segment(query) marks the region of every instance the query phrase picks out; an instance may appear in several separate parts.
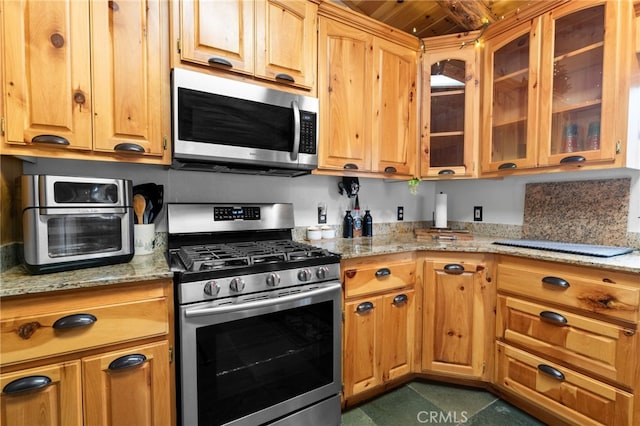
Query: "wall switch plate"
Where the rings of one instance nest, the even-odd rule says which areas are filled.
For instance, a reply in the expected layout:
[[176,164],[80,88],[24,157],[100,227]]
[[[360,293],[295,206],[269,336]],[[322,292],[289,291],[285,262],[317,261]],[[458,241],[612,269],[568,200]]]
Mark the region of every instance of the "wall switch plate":
[[327,222],[327,211],[326,204],[324,203],[318,203],[318,209],[317,207],[318,217],[318,224],[326,224]]
[[403,221],[404,217],[404,210],[403,206],[398,206],[397,209],[397,220],[399,221]]
[[481,206],[474,206],[473,216],[473,220],[476,221],[482,221],[483,219],[483,207]]

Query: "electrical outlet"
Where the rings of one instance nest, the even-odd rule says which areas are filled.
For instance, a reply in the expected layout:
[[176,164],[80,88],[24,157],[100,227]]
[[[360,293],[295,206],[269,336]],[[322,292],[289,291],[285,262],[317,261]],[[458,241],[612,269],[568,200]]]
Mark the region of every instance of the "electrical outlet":
[[482,221],[483,219],[483,207],[481,206],[474,206],[473,215],[473,220],[476,221]]
[[398,206],[397,209],[397,220],[399,221],[403,221],[404,217],[404,210],[403,206]]

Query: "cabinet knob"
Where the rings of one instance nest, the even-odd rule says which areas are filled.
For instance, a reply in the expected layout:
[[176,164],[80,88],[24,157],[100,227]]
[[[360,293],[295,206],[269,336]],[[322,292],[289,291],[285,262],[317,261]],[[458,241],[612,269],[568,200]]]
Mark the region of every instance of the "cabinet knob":
[[3,389],[3,393],[8,394],[19,394],[19,393],[37,390],[46,387],[52,383],[52,381],[49,377],[41,375],[34,375],[17,379],[7,384]]
[[562,315],[558,313],[550,311],[543,311],[538,315],[543,321],[551,323],[557,325],[563,326],[568,324],[568,320]]
[[563,158],[560,160],[560,164],[571,164],[582,163],[586,161],[586,158],[580,155],[571,155],[573,156],[568,156]]
[[115,151],[129,153],[144,153],[145,151],[144,147],[138,144],[132,143],[118,143],[114,148]]
[[212,57],[208,59],[208,63],[211,65],[218,66],[222,66],[232,68],[233,66],[231,62],[223,58],[217,57]]
[[45,134],[43,135],[39,135],[32,138],[32,143],[41,144],[46,144],[66,146],[71,144],[66,138],[60,136],[54,135]]
[[545,364],[539,364],[537,368],[541,372],[549,376],[558,380],[565,380],[565,378],[564,374],[555,368]]
[[451,175],[455,174],[455,171],[450,169],[444,169],[440,171],[437,173],[440,175]]
[[130,354],[118,358],[114,360],[109,364],[108,369],[114,371],[135,367],[140,365],[144,363],[147,359],[145,355],[141,354]]
[[382,268],[378,270],[375,273],[376,278],[379,278],[392,275],[391,274],[391,272],[389,268]]
[[285,73],[280,73],[275,76],[276,81],[277,80],[282,81],[289,83],[295,83],[295,79],[291,76]]
[[498,170],[515,169],[517,168],[517,165],[515,163],[509,162],[508,163],[504,163],[499,166],[498,169]]
[[88,326],[96,322],[97,318],[91,314],[82,313],[78,314],[74,314],[70,315],[60,318],[54,322],[53,327],[54,329],[58,330]]
[[405,294],[401,294],[394,297],[392,304],[396,306],[400,306],[406,304],[408,301],[408,296]]
[[552,276],[547,276],[542,278],[542,280],[541,280],[543,284],[547,284],[562,290],[568,289],[570,287],[570,283],[567,281],[561,278]]
[[464,266],[459,264],[446,264],[443,269],[445,273],[455,275],[459,275],[464,273]]
[[356,308],[356,313],[362,314],[363,313],[367,313],[375,308],[372,302],[364,302],[359,304]]

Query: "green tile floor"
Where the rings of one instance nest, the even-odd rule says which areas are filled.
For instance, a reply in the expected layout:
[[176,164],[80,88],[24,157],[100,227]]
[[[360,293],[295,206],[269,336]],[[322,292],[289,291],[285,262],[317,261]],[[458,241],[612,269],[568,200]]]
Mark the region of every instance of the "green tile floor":
[[437,425],[530,426],[543,424],[527,414],[484,390],[426,381],[414,381],[408,384],[348,410],[342,414],[342,426],[392,426]]

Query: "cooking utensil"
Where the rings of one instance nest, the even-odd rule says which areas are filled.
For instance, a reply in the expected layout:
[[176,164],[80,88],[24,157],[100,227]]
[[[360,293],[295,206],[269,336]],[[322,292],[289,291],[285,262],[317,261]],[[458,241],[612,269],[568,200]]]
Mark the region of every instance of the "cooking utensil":
[[144,214],[146,207],[146,201],[145,197],[141,194],[135,194],[133,197],[133,207],[137,220],[137,224],[144,224]]
[[147,198],[149,197],[144,196],[146,204],[143,216],[143,223],[148,224],[152,223],[151,216],[152,206],[152,202]]
[[146,199],[147,204],[151,204],[151,210],[147,216],[148,223],[154,223],[163,206],[163,185],[157,185],[154,183],[144,183],[133,187],[133,191],[134,197],[137,193],[143,195]]

